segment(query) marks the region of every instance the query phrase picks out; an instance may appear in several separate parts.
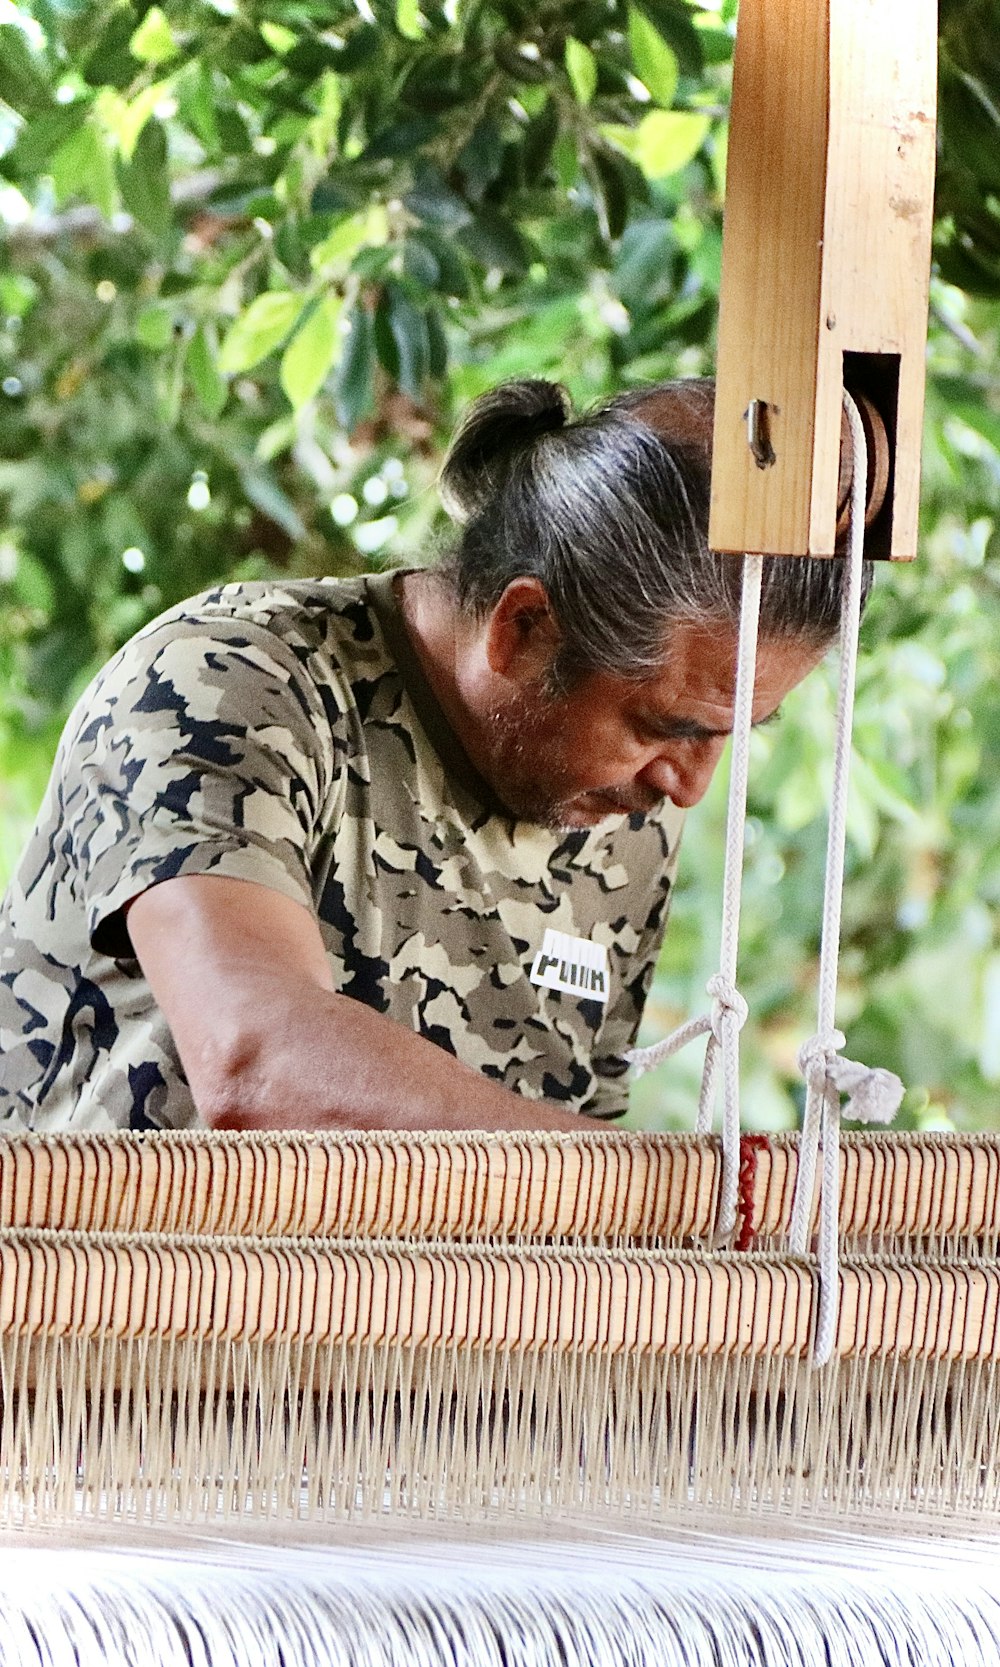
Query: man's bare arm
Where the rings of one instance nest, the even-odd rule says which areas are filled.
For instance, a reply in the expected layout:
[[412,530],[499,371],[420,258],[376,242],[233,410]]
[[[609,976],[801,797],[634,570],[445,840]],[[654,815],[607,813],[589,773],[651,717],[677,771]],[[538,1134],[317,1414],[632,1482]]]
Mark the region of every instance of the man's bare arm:
[[128,925],[135,952],[172,1032],[198,1110],[208,1127],[242,1129],[518,1129],[581,1130],[580,1117],[504,1089],[397,1023],[334,990],[318,924],[307,908],[263,886],[218,876],[189,876],[163,882],[142,894],[129,906]]

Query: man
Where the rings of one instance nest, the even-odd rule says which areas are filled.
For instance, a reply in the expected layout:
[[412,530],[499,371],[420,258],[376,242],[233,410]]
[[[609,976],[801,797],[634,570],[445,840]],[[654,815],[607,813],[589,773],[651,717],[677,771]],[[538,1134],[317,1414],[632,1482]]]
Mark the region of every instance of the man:
[[[0,1111],[10,1127],[579,1128],[579,1113],[612,1118],[626,1108],[625,1052],[633,1041],[662,937],[684,811],[704,794],[731,727],[741,565],[706,551],[711,394],[707,384],[665,384],[570,422],[561,391],[542,381],[502,387],[475,404],[455,440],[441,480],[446,504],[465,525],[455,552],[438,568],[345,581],[229,585],[166,613],[123,648],[84,696],[67,725],[41,816],[0,915]],[[754,721],[765,721],[823,654],[839,624],[840,563],[796,561],[766,563]]]

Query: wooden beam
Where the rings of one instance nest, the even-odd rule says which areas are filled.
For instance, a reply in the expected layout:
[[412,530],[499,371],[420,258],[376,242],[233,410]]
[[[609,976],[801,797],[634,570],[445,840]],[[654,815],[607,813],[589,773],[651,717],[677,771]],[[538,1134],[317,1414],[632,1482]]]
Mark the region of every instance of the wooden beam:
[[928,282],[933,202],[936,89],[936,8],[933,0],[742,0],[737,33],[723,248],[710,545],[721,552],[832,555],[836,544],[842,389],[857,390],[873,401],[889,437],[890,471],[885,503],[868,528],[868,554],[909,560],[916,552]]

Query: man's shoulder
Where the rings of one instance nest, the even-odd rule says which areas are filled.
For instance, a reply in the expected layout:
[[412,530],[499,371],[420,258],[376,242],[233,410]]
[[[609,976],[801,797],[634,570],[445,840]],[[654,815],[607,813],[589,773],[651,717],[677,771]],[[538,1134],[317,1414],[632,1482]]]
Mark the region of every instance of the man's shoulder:
[[377,639],[377,594],[391,583],[391,575],[363,575],[347,578],[318,578],[290,581],[229,582],[192,596],[160,614],[137,634],[134,643],[158,636],[203,635],[217,629],[230,632],[240,627],[267,632],[299,649],[313,650],[354,642],[361,649]]
[[151,620],[112,657],[83,696],[83,710],[95,701],[105,704],[160,702],[168,684],[188,698],[196,688],[202,702],[214,686],[230,700],[236,700],[238,687],[255,688],[275,682],[293,687],[307,707],[351,706],[354,683],[378,681],[395,669],[379,619],[391,602],[391,574],[346,578],[226,583],[183,600]]

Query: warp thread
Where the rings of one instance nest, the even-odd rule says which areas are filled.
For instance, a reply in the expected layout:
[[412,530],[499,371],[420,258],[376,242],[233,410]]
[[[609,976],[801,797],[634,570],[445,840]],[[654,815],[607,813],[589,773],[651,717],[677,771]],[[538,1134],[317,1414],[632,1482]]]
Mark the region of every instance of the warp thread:
[[450,1544],[367,1552],[337,1545],[311,1550],[210,1543],[184,1556],[62,1550],[53,1568],[51,1548],[6,1551],[0,1587],[0,1655],[5,1667],[242,1667],[621,1667],[857,1667],[860,1662],[896,1667],[994,1667],[1000,1653],[1000,1580],[980,1548],[835,1545],[798,1540],[777,1543],[706,1536],[695,1546],[646,1540],[482,1546]]

